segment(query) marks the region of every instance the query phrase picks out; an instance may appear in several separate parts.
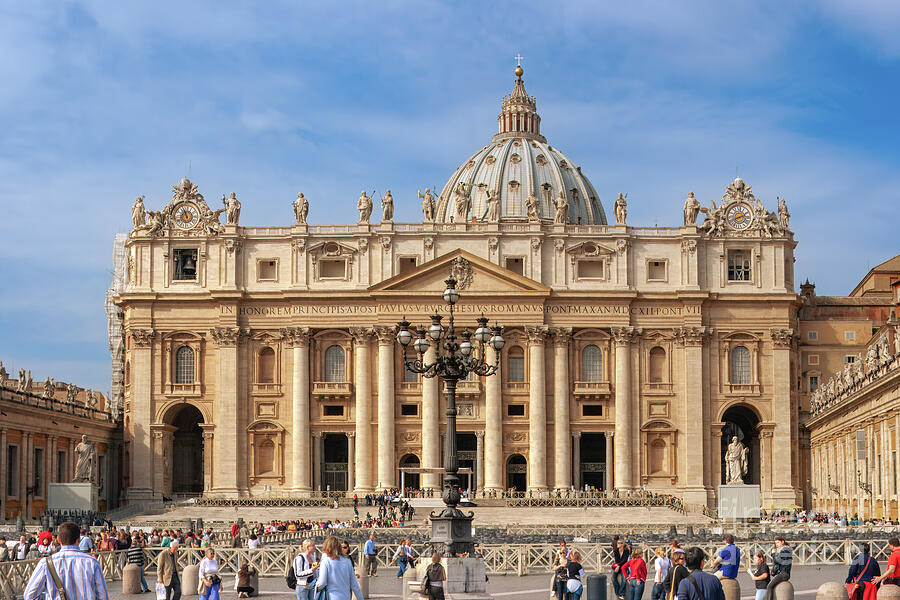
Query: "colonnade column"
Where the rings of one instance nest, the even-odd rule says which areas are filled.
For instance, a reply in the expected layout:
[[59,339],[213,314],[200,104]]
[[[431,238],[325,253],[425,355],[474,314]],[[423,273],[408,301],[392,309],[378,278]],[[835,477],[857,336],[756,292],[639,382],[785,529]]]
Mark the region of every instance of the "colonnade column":
[[621,490],[633,489],[633,485],[632,426],[633,416],[632,412],[631,371],[631,345],[638,332],[634,327],[612,328],[615,344],[615,441],[614,448],[615,454],[614,487]]
[[[149,500],[155,496],[152,487],[153,467],[149,424],[155,422],[151,404],[151,382],[154,381],[152,368],[152,345],[155,332],[151,329],[129,328],[128,333],[132,342],[132,359],[131,370],[132,392],[131,400],[132,424],[132,439],[129,470],[130,478],[127,494],[129,500],[137,502]],[[74,452],[75,440],[70,438],[68,461],[68,481],[74,477]]]
[[476,441],[476,476],[474,488],[478,491],[483,491],[484,487],[484,461],[485,457],[484,438],[485,434],[481,431],[475,431]]
[[355,478],[355,459],[356,433],[352,431],[347,433],[348,449],[348,470],[347,489],[352,491]]
[[[427,469],[439,469],[441,465],[439,400],[439,377],[427,378],[422,375],[422,429],[421,433],[422,447],[422,468]],[[422,486],[428,490],[441,490],[441,476],[439,472],[426,472],[422,474]],[[430,364],[434,362],[436,357],[435,345],[431,345],[424,355],[424,364]]]
[[310,469],[310,397],[309,347],[309,327],[297,327],[285,330],[286,336],[292,348],[292,434],[292,482],[294,491],[304,493],[311,492]]
[[24,501],[19,505],[26,507],[23,511],[24,518],[31,519],[34,493],[29,494],[28,490],[32,485],[33,481],[34,457],[33,445],[34,443],[34,434],[27,431],[24,435],[24,455],[23,459],[24,471],[24,477],[22,478],[21,493]]
[[[501,368],[499,365],[494,375],[483,378],[485,389],[485,479],[484,487],[485,491],[501,492],[504,488],[503,471],[503,457],[502,404],[501,389],[502,377]],[[486,361],[492,365],[497,359],[497,352],[488,344],[486,350]]]
[[706,401],[703,392],[703,385],[706,378],[703,367],[703,342],[706,335],[705,327],[686,326],[676,330],[676,339],[683,348],[684,364],[683,376],[685,395],[684,409],[685,435],[684,447],[690,455],[684,464],[685,471],[684,500],[691,503],[707,504],[709,496],[704,474],[706,463],[708,459],[706,440],[710,430],[707,426],[704,408]]
[[5,520],[6,518],[7,478],[7,467],[8,459],[7,454],[8,450],[7,435],[7,428],[0,426],[0,520]]
[[[66,482],[71,482],[74,478],[74,469],[75,461],[74,456],[76,443],[74,439],[69,438],[67,457],[67,473]],[[130,472],[132,478],[131,480],[133,483],[135,474],[134,474],[133,467]],[[149,428],[148,430],[148,441],[149,439]],[[132,463],[133,461],[133,452],[132,454]]]
[[581,489],[581,476],[580,467],[581,463],[580,450],[580,446],[581,432],[576,432],[571,434],[572,454],[572,462],[571,466],[573,477],[574,487],[577,489]]
[[[238,372],[238,343],[241,333],[238,327],[214,327],[211,331],[212,338],[217,347],[218,363],[218,388],[215,403],[217,434],[215,438],[215,452],[217,463],[213,485],[216,493],[223,496],[237,496],[239,492],[239,477],[246,469],[246,464],[242,467],[238,461],[240,448],[245,447],[241,440],[243,433],[239,423]],[[141,469],[140,463],[134,462]],[[156,488],[157,493],[162,491]]]
[[54,483],[58,482],[58,436],[50,436],[48,439],[48,449],[50,462],[49,471],[47,478],[48,483]]
[[203,491],[204,495],[209,494],[212,487],[212,473],[215,465],[213,453],[214,435],[214,424],[205,424],[199,424],[202,430],[203,442]]
[[614,479],[614,433],[608,431],[605,435],[605,471],[604,490],[608,491],[612,490]]
[[396,487],[395,480],[395,463],[394,459],[395,447],[394,377],[394,328],[380,326],[375,328],[375,333],[378,339],[378,471],[378,484],[377,489],[392,489]]
[[[772,329],[770,332],[773,344],[773,419],[775,426],[772,441],[772,451],[774,456],[783,457],[790,457],[792,453],[791,428],[794,402],[792,396],[791,353],[793,338],[793,329]],[[792,483],[791,461],[785,461],[779,468],[773,470],[772,493],[776,506],[785,506],[796,503],[796,496]]]
[[354,339],[354,358],[356,426],[356,446],[355,450],[356,472],[356,482],[353,488],[356,493],[363,495],[374,491],[372,462],[371,407],[370,354],[369,344],[372,336],[372,329],[357,327],[349,329]]
[[543,491],[547,489],[546,474],[546,423],[547,419],[546,408],[545,355],[545,348],[544,343],[549,329],[545,326],[525,326],[529,344],[529,454],[527,467],[529,491]]
[[554,435],[555,463],[555,489],[560,490],[570,489],[572,482],[572,474],[577,472],[570,469],[572,450],[570,431],[570,418],[568,364],[568,347],[572,329],[560,327],[553,330],[554,342]]

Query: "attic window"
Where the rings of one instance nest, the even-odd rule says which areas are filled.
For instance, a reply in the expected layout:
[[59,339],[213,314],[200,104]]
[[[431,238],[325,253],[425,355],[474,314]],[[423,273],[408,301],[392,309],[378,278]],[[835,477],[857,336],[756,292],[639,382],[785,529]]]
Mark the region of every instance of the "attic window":
[[519,257],[507,257],[505,260],[505,268],[516,273],[520,275],[524,275],[524,262],[523,258]]
[[258,261],[258,281],[275,281],[277,278],[277,261],[273,259],[265,259]]
[[577,260],[577,277],[580,279],[603,279],[605,276],[605,263],[601,260]]
[[319,279],[342,279],[346,278],[346,260],[342,259],[334,259],[330,260],[319,260]]
[[666,281],[666,260],[651,260],[647,262],[647,277],[648,281]]
[[398,263],[398,271],[400,274],[408,272],[416,268],[416,257],[400,257]]
[[197,278],[197,263],[198,249],[173,249],[173,255],[174,267],[173,280],[180,281],[195,281]]

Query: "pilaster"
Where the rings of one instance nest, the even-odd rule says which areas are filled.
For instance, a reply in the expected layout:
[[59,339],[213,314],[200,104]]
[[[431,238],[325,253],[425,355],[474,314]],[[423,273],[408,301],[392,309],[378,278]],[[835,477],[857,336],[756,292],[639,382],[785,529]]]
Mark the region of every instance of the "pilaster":
[[292,428],[291,432],[292,448],[292,485],[295,492],[306,494],[310,492],[312,488],[310,473],[311,458],[310,453],[310,384],[309,361],[309,327],[292,327],[281,330],[292,351],[292,395],[291,412]]
[[[503,435],[501,385],[502,379],[501,368],[499,365],[495,374],[484,378],[485,392],[485,480],[484,487],[487,492],[500,492],[505,489],[503,473],[503,447],[502,443]],[[489,364],[495,364],[497,353],[489,344],[486,348],[486,359]]]
[[707,401],[703,392],[703,383],[708,374],[704,371],[703,354],[703,345],[709,334],[705,327],[685,326],[674,330],[676,343],[683,348],[684,364],[683,380],[685,393],[683,402],[685,443],[684,447],[690,449],[690,455],[684,462],[684,501],[697,504],[708,504],[711,492],[710,482],[705,478],[705,466],[711,458],[706,452],[707,444],[706,435],[709,430],[709,424],[704,407]]
[[213,483],[213,489],[216,494],[223,496],[238,496],[240,484],[239,474],[245,470],[239,461],[240,437],[238,382],[238,342],[242,332],[236,327],[215,327],[210,332],[212,340],[217,347],[218,367],[218,393],[215,400],[215,408],[217,431],[215,438],[215,454],[217,458],[217,466]]
[[[132,434],[130,474],[130,485],[126,494],[129,502],[140,502],[152,499],[156,496],[153,489],[153,467],[149,424],[154,422],[151,400],[151,385],[154,380],[152,354],[153,340],[155,333],[152,329],[130,328],[127,333],[132,339],[131,392]],[[69,465],[68,472],[70,481],[74,472],[74,440],[70,440],[68,457]]]
[[391,489],[396,488],[394,452],[395,448],[394,379],[394,349],[395,333],[392,327],[375,327],[375,334],[378,340],[378,484],[377,489]]
[[572,450],[570,434],[569,374],[568,353],[569,343],[573,329],[566,327],[552,329],[554,352],[554,425],[555,489],[562,490],[571,488],[573,473],[576,478],[578,471],[570,470]]
[[356,482],[353,488],[357,494],[363,495],[374,491],[372,460],[371,411],[370,350],[370,343],[373,333],[371,328],[354,327],[349,329],[354,341],[354,358],[356,426]]
[[[792,417],[791,360],[791,351],[794,338],[793,329],[772,329],[770,332],[773,345],[773,409],[772,413],[775,426],[772,442],[774,456],[792,457],[792,438],[791,429]],[[792,460],[786,459],[773,473],[773,499],[776,507],[784,507],[794,504],[797,498],[792,483]]]
[[547,490],[546,469],[546,427],[547,423],[546,404],[545,360],[545,342],[549,329],[545,326],[526,326],[526,334],[528,338],[529,366],[529,446],[528,469],[528,491],[543,491]]
[[632,430],[633,413],[632,408],[633,404],[631,379],[632,375],[631,362],[631,346],[633,342],[640,334],[640,330],[633,327],[618,327],[611,330],[615,344],[615,472],[614,487],[621,490],[629,490],[634,488],[634,480],[633,467],[635,463],[632,452],[634,436]]
[[[422,430],[421,434],[422,444],[422,467],[428,469],[441,468],[440,429],[439,402],[439,379],[422,377]],[[441,477],[439,472],[429,473],[423,473],[422,481],[423,488],[430,490],[441,490]],[[436,352],[435,348],[432,344],[424,355],[425,365],[435,362]]]

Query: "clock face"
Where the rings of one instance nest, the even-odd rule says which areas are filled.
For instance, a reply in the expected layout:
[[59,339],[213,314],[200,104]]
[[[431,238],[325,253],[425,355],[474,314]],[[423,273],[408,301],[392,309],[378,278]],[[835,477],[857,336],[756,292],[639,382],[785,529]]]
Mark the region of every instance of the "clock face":
[[750,207],[743,203],[736,203],[729,207],[726,213],[726,221],[733,229],[740,230],[746,229],[751,224],[752,218],[752,213]]
[[193,203],[187,202],[182,202],[175,206],[173,214],[173,219],[176,226],[183,230],[190,230],[198,224],[200,219],[199,214],[199,209]]

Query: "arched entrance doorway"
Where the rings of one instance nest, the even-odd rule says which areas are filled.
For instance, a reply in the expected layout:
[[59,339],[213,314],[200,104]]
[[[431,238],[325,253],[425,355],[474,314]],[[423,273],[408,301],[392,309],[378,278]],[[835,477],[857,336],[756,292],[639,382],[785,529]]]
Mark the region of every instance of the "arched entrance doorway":
[[753,410],[744,406],[734,406],[725,411],[722,418],[723,423],[720,452],[720,479],[722,484],[726,484],[726,474],[725,453],[733,437],[737,437],[739,442],[749,449],[748,466],[747,476],[743,479],[745,484],[760,484],[760,465],[761,461],[759,437],[757,429],[759,419]]
[[527,463],[525,457],[520,454],[513,454],[508,458],[506,467],[507,477],[507,490],[512,491],[525,492],[527,485]]
[[191,405],[184,405],[175,415],[171,423],[176,429],[173,434],[172,467],[172,488],[173,494],[200,494],[204,491],[203,486],[204,479],[203,474],[203,435],[200,425],[203,421],[202,413],[195,407]]
[[404,471],[405,468],[418,469],[420,466],[420,460],[415,454],[407,454],[402,457],[399,464],[400,470],[398,480],[401,484],[401,489],[405,490],[407,489],[418,490],[420,487],[420,474],[417,472],[412,472]]

